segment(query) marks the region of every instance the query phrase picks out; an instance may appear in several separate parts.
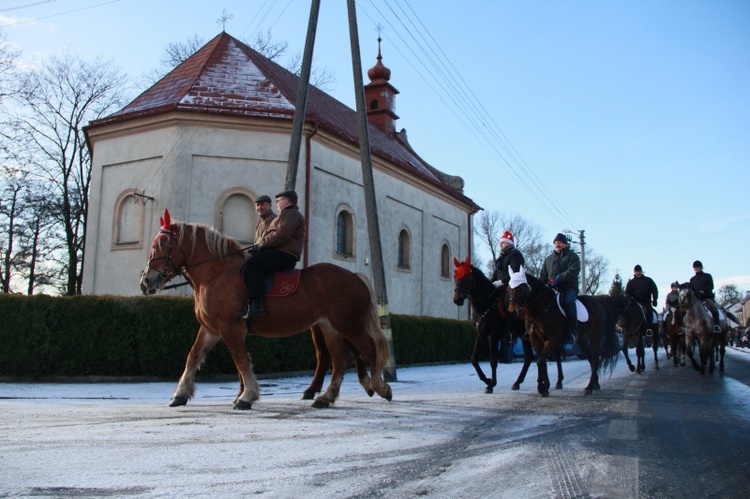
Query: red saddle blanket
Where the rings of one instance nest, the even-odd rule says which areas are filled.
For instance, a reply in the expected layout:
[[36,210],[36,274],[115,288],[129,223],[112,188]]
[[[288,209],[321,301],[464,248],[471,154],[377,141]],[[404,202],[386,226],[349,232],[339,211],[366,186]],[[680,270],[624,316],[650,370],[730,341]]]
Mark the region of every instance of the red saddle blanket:
[[270,276],[268,276],[266,282],[266,297],[285,297],[294,294],[298,288],[300,277],[300,270],[294,270],[289,272],[277,272]]

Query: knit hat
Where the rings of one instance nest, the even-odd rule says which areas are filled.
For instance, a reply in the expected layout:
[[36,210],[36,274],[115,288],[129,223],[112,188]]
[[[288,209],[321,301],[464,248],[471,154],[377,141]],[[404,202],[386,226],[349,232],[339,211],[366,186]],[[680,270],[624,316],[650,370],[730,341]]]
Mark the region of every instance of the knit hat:
[[569,241],[567,237],[562,233],[558,233],[553,240],[553,243],[557,241],[564,242],[562,243],[569,244]]
[[514,245],[514,239],[513,234],[509,231],[505,231],[502,235],[499,241],[499,243],[503,243],[504,242],[509,244]]
[[642,272],[642,268],[641,265],[635,265],[634,270],[634,272]]

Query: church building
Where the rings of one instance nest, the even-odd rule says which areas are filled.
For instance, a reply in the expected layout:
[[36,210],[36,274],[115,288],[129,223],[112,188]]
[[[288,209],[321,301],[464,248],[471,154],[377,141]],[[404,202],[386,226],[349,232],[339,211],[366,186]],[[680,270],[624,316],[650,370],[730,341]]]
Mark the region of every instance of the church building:
[[[120,111],[90,123],[85,132],[93,160],[83,282],[84,294],[138,295],[140,271],[144,268],[150,245],[159,228],[159,217],[167,207],[174,220],[205,224],[244,243],[251,243],[257,219],[253,201],[261,195],[273,196],[284,189],[292,126],[299,78],[224,31]],[[452,258],[472,254],[472,216],[481,208],[463,193],[463,180],[430,166],[409,146],[405,130],[396,131],[395,96],[399,93],[390,82],[390,70],[383,65],[379,51],[376,65],[367,72],[370,80],[365,89],[375,189],[389,306],[391,313],[466,319],[466,307],[456,307],[452,301],[454,284]],[[299,206],[307,221],[307,237],[299,269],[323,261],[372,276],[356,112],[311,84],[308,97],[296,186]],[[189,296],[189,286],[168,293]]]

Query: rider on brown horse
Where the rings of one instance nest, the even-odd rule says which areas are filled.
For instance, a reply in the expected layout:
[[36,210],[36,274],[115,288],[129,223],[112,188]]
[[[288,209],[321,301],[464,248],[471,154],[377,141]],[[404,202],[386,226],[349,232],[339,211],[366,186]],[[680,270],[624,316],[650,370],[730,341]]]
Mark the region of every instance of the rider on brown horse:
[[[509,267],[515,272],[519,272],[525,262],[524,258],[521,252],[515,247],[513,234],[509,231],[505,231],[499,241],[501,249],[499,257],[495,263],[495,269],[491,279],[494,286],[499,290],[501,299],[503,298],[508,284],[510,280]],[[523,321],[518,320],[517,315],[506,322],[506,337],[512,342],[513,333],[523,333],[524,329]]]
[[265,314],[263,299],[265,295],[265,274],[293,267],[300,259],[304,245],[305,231],[305,217],[300,213],[297,203],[297,193],[293,190],[286,190],[276,195],[276,202],[280,213],[270,224],[267,231],[260,241],[256,241],[250,256],[246,261],[240,271],[243,277],[248,292],[248,303],[244,310],[238,312],[237,316],[247,319],[254,316]]
[[556,287],[563,297],[568,329],[574,341],[578,342],[578,332],[576,302],[579,284],[579,275],[581,268],[580,260],[577,254],[570,249],[568,240],[564,234],[558,233],[553,240],[554,252],[546,258],[540,273],[540,279],[544,282]]

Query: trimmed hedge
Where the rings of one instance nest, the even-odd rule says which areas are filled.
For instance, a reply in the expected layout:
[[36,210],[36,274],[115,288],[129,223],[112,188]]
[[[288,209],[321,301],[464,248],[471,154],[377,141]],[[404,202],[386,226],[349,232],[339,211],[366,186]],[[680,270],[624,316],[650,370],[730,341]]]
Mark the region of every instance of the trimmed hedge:
[[[23,378],[86,376],[150,377],[175,379],[180,376],[199,327],[193,312],[192,298],[87,296],[64,297],[9,295],[0,293],[0,376]],[[473,347],[474,330],[468,321],[397,315],[390,315],[397,365],[468,360]],[[310,334],[305,333],[285,338],[273,339],[250,337],[246,340],[256,374],[315,369],[316,360]],[[224,343],[220,342],[208,355],[200,371],[200,375],[235,374],[236,370]]]

